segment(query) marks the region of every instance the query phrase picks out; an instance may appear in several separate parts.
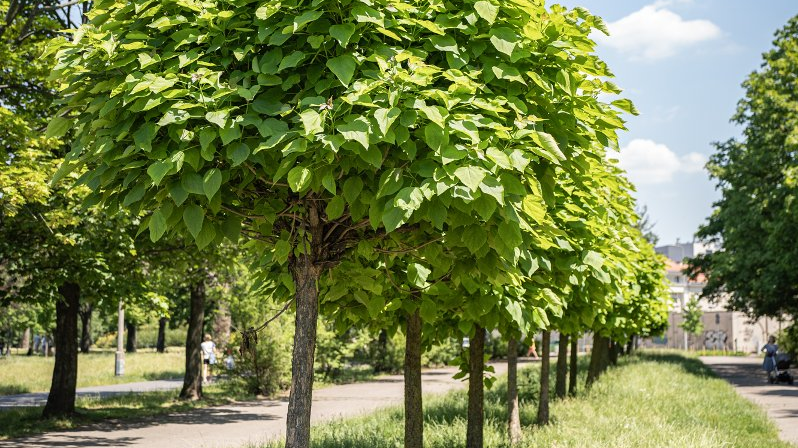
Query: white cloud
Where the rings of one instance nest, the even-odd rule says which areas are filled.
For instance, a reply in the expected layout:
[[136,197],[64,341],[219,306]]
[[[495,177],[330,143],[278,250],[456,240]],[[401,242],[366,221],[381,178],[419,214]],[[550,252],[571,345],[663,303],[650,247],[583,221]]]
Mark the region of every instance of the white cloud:
[[662,59],[672,56],[682,49],[699,43],[721,37],[721,29],[709,20],[686,20],[666,7],[674,2],[668,1],[659,1],[632,13],[614,22],[607,24],[610,32],[609,37],[601,33],[596,33],[596,40],[606,45],[630,56],[635,59],[653,60]]
[[694,173],[701,172],[707,160],[705,155],[693,152],[680,157],[665,145],[646,139],[634,139],[621,149],[619,153],[610,154],[611,157],[619,159],[619,166],[627,172],[629,178],[635,185],[668,183],[673,180],[673,176],[678,173]]

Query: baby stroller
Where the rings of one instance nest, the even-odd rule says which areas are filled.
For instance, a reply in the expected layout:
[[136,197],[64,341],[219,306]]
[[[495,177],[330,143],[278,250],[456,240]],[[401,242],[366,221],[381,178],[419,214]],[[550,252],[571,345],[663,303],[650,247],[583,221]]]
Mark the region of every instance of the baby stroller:
[[768,380],[770,384],[787,383],[793,386],[794,382],[794,379],[789,370],[791,361],[790,356],[784,353],[781,353],[773,355],[775,367],[775,370],[770,373]]

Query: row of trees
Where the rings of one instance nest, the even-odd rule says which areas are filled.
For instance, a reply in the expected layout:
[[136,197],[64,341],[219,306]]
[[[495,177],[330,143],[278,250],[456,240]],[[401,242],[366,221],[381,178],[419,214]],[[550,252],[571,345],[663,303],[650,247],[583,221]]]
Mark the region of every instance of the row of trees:
[[709,281],[703,293],[708,298],[727,298],[731,309],[745,312],[752,317],[770,316],[780,318],[785,316],[798,317],[798,270],[795,265],[798,253],[795,237],[798,233],[798,217],[794,200],[798,191],[798,161],[796,157],[798,120],[795,80],[798,73],[798,17],[794,17],[775,34],[774,48],[764,54],[761,68],[751,74],[743,84],[745,95],[740,101],[732,122],[743,127],[741,137],[716,144],[716,151],[707,166],[722,195],[712,215],[698,233],[700,238],[723,245],[721,250],[690,260],[690,274],[706,273]]
[[[49,296],[17,289],[15,295],[57,298],[58,333],[71,340],[78,293],[138,297],[151,288],[155,272],[185,281],[187,271],[204,279],[226,261],[225,246],[254,254],[253,270],[264,293],[296,309],[286,447],[309,447],[311,397],[318,314],[344,328],[354,325],[405,333],[405,446],[423,446],[420,358],[425,347],[449,337],[471,337],[461,368],[469,376],[468,447],[482,447],[482,391],[486,381],[483,344],[486,330],[497,329],[507,338],[513,379],[515,349],[521,336],[543,331],[543,394],[548,394],[548,340],[553,329],[575,340],[585,331],[593,331],[594,345],[589,381],[594,381],[629,338],[655,333],[665,325],[666,299],[663,264],[637,228],[629,184],[606,154],[623,128],[622,113],[636,113],[629,100],[600,101],[600,94],[618,94],[605,64],[594,54],[589,32],[605,30],[601,19],[580,8],[546,7],[542,1],[464,1],[455,8],[443,3],[375,1],[258,2],[239,0],[214,3],[136,0],[128,3],[96,2],[72,40],[55,39],[45,56],[57,58],[49,81],[33,77],[39,86],[59,88],[59,111],[46,110],[35,130],[48,123],[40,154],[31,137],[15,139],[6,156],[9,168],[23,167],[25,151],[58,167],[55,184],[25,206],[48,207],[76,225],[94,225],[80,231],[86,241],[60,241],[65,258],[92,265],[99,280],[72,270],[50,282]],[[54,390],[72,391],[72,408],[48,406],[47,414],[73,411],[77,348],[59,344]],[[199,343],[204,280],[193,281],[189,340]],[[17,272],[17,288],[30,286],[29,268],[4,261],[4,272]],[[519,439],[517,395],[511,399],[510,439]],[[38,260],[44,244],[23,255],[16,246],[4,249],[19,259]],[[67,233],[43,216],[45,238]],[[3,220],[20,216],[21,201],[7,201],[9,206]],[[540,396],[539,420],[548,421],[548,398]],[[187,355],[187,372],[198,372],[197,358]],[[5,109],[29,122],[22,106]],[[193,241],[199,252],[189,251],[181,241]],[[118,256],[100,269],[95,261]],[[74,206],[49,205],[68,198]]]

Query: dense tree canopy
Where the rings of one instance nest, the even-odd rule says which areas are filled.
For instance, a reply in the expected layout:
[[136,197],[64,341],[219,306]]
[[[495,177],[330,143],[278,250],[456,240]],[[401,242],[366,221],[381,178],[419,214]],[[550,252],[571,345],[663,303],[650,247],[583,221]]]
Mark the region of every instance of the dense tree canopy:
[[691,261],[691,271],[707,273],[709,282],[703,294],[712,298],[728,293],[731,307],[754,316],[790,314],[798,316],[798,247],[795,243],[798,232],[798,211],[795,200],[798,189],[798,92],[795,87],[798,70],[798,18],[794,17],[776,35],[773,49],[764,54],[763,66],[743,83],[746,92],[732,121],[742,127],[742,139],[733,139],[716,144],[717,152],[709,159],[708,168],[722,194],[712,215],[698,233],[698,237],[722,244],[722,250]]

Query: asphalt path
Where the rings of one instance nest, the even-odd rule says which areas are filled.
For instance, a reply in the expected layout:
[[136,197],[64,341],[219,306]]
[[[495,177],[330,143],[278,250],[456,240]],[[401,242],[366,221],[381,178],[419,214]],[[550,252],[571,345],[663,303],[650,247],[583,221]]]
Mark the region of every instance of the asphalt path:
[[[74,448],[80,447],[215,448],[249,446],[284,436],[288,399],[284,399],[243,402],[136,420],[107,421],[70,431],[56,432],[0,442],[0,448],[43,448],[47,447]],[[399,375],[387,375],[368,382],[332,386],[315,390],[313,395],[312,424],[316,424],[334,419],[361,415],[383,407],[403,404],[403,377]],[[427,369],[422,374],[423,394],[438,394],[465,387],[467,383],[452,378],[456,368],[449,367],[438,369]],[[496,376],[506,374],[506,363],[495,363]],[[135,386],[147,390],[147,386]]]
[[[714,356],[699,358],[718,375],[733,385],[739,394],[760,406],[776,424],[780,431],[781,439],[792,443],[798,446],[798,386],[785,384],[768,385],[766,373],[762,369],[763,357],[732,357]],[[792,376],[797,376],[798,372],[793,364]],[[763,440],[763,445],[767,444]]]
[[[88,397],[105,398],[132,393],[160,391],[178,389],[182,387],[183,379],[178,380],[163,380],[129,383],[81,388],[77,389],[76,393],[78,397]],[[0,396],[0,411],[6,410],[18,407],[23,407],[44,406],[47,402],[48,392]]]

